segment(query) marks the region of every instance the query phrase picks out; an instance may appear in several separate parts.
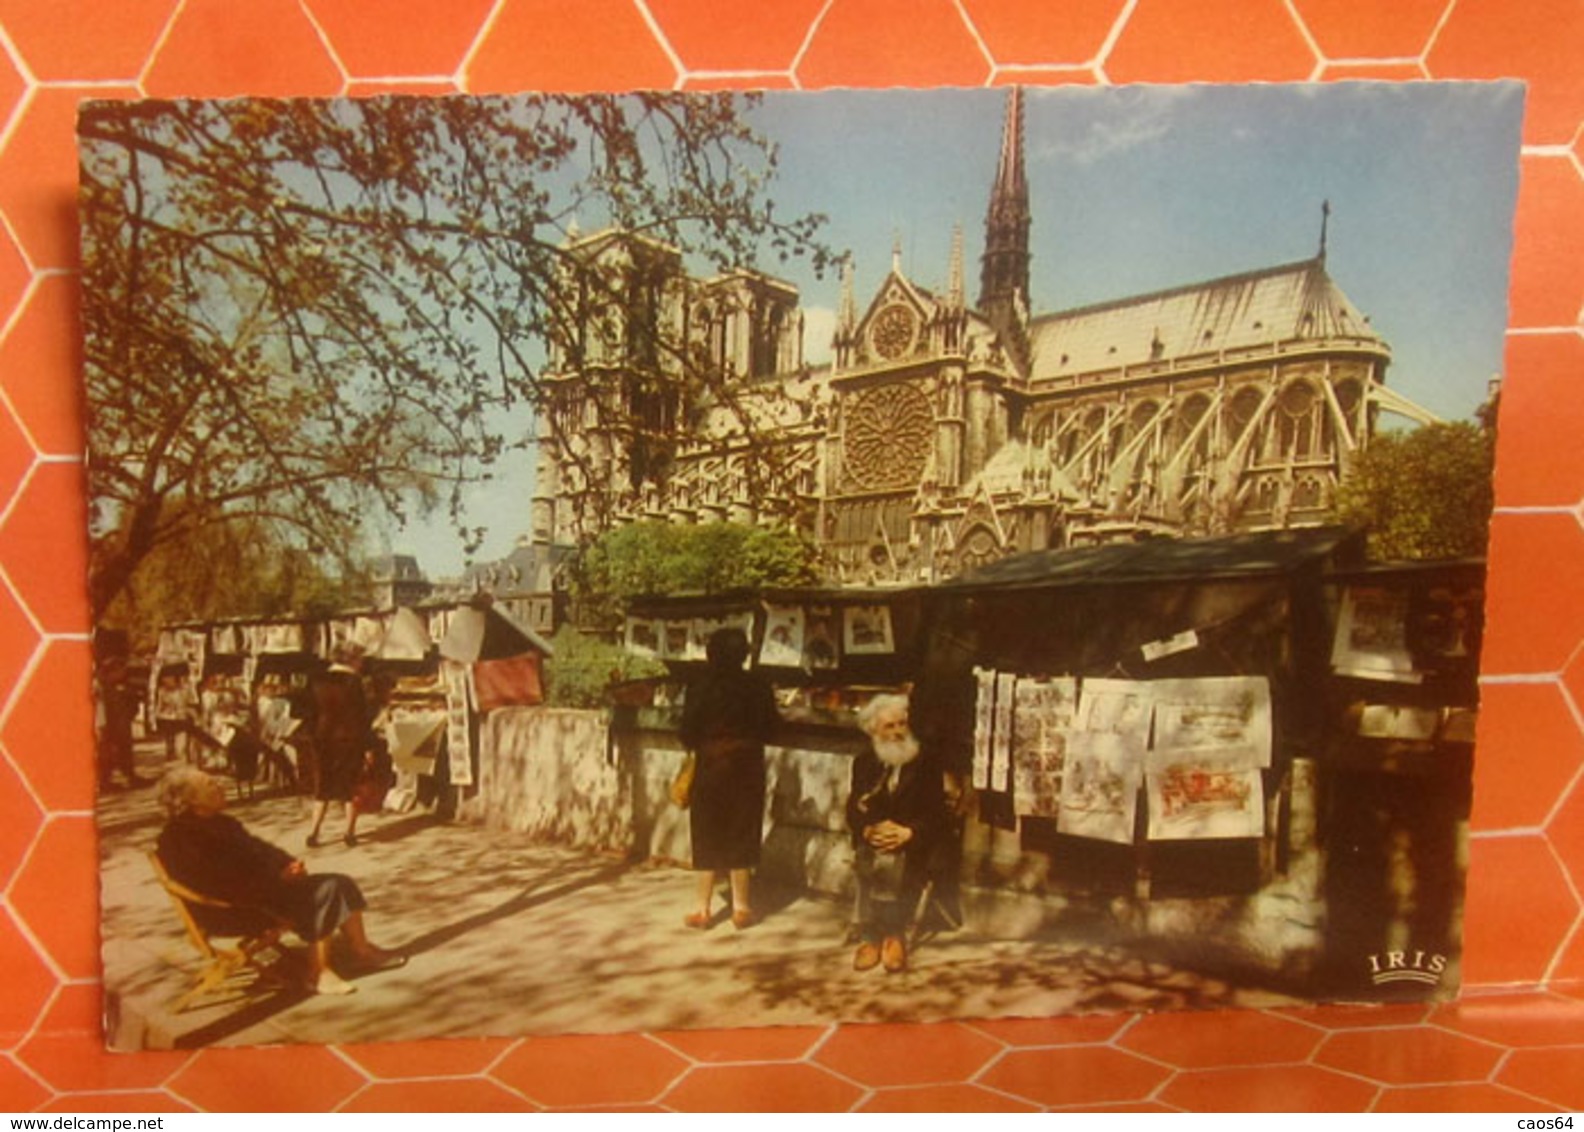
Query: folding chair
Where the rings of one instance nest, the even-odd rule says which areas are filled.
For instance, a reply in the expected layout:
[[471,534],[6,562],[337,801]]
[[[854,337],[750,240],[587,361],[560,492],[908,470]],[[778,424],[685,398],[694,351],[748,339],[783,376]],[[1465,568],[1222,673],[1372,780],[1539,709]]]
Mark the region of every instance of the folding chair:
[[[221,989],[244,971],[252,972],[254,983],[261,978],[274,979],[266,965],[260,962],[261,954],[276,946],[286,926],[260,910],[237,906],[196,892],[171,877],[155,851],[148,854],[153,870],[175,906],[190,942],[205,962],[196,975],[196,984],[176,1000],[172,1008],[175,1013],[183,1013],[204,997]],[[217,946],[216,938],[233,938],[238,942],[231,948]]]

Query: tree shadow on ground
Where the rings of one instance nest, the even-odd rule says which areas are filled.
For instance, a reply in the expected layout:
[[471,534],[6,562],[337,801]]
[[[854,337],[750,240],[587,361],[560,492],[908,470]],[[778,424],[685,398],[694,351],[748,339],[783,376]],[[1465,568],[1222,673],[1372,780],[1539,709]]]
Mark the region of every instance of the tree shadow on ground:
[[[542,874],[533,888],[521,891],[487,909],[438,926],[408,940],[399,950],[411,958],[442,948],[491,925],[568,898],[588,888],[615,883],[630,867],[625,861],[598,865],[565,867]],[[301,975],[303,969],[300,955],[292,951],[286,959],[286,970],[298,976],[286,979],[266,997],[250,1000],[241,1008],[178,1037],[176,1048],[194,1048],[215,1044],[269,1021],[273,1017],[316,998],[305,989]],[[417,1004],[391,1007],[395,1015],[423,1006],[449,1009],[448,1004],[424,993]],[[430,1031],[436,1036],[444,1035],[443,1026]]]

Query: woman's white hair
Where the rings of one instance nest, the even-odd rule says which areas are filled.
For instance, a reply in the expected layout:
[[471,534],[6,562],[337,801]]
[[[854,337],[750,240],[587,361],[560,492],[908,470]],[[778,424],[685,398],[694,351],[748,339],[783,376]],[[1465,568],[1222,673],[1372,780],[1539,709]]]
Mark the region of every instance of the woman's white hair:
[[872,734],[880,719],[895,712],[907,715],[909,708],[909,699],[907,695],[896,693],[880,693],[869,700],[857,711],[857,721],[860,728],[868,734]]
[[187,812],[196,796],[198,787],[212,776],[194,766],[179,765],[167,771],[159,782],[158,801],[171,818]]

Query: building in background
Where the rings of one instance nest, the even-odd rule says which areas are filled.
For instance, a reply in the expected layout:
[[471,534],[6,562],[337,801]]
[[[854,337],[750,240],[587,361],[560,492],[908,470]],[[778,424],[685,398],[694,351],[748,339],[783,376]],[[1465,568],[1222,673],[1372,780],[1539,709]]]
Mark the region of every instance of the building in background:
[[969,302],[962,233],[954,232],[947,286],[935,292],[908,278],[896,249],[890,272],[863,305],[855,294],[850,261],[843,272],[832,363],[817,368],[804,363],[798,292],[785,282],[747,270],[702,279],[689,274],[677,250],[616,229],[573,238],[567,280],[586,299],[578,324],[552,351],[548,382],[552,392],[533,501],[532,542],[576,546],[615,524],[649,518],[678,522],[790,520],[815,534],[834,582],[867,584],[941,579],[1012,553],[1166,535],[1206,535],[1320,525],[1355,454],[1367,446],[1382,411],[1425,424],[1435,417],[1385,386],[1391,348],[1327,273],[1325,215],[1313,258],[1071,310],[1040,313],[1029,294],[1030,224],[1021,91],[1008,94],[1002,142],[987,209],[978,296]]

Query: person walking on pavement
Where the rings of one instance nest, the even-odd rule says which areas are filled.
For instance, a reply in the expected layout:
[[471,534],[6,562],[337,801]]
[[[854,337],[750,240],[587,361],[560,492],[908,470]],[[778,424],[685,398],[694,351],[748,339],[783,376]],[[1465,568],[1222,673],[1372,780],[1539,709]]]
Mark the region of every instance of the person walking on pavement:
[[765,745],[779,719],[770,685],[761,675],[744,669],[750,646],[742,629],[726,627],[713,632],[706,644],[707,669],[688,689],[680,729],[681,742],[695,755],[696,769],[689,802],[693,868],[697,873],[694,910],[685,917],[687,926],[703,929],[712,925],[711,904],[718,872],[729,872],[733,925],[742,930],[755,922],[750,893],[751,870],[759,864],[766,783]]
[[339,802],[345,807],[347,819],[343,840],[348,847],[357,845],[356,828],[360,810],[355,793],[366,763],[366,756],[374,743],[371,715],[361,675],[364,657],[363,649],[351,641],[337,646],[329,667],[311,680],[308,701],[309,719],[317,770],[315,801],[307,844],[311,848],[318,847],[323,823],[331,802]]

